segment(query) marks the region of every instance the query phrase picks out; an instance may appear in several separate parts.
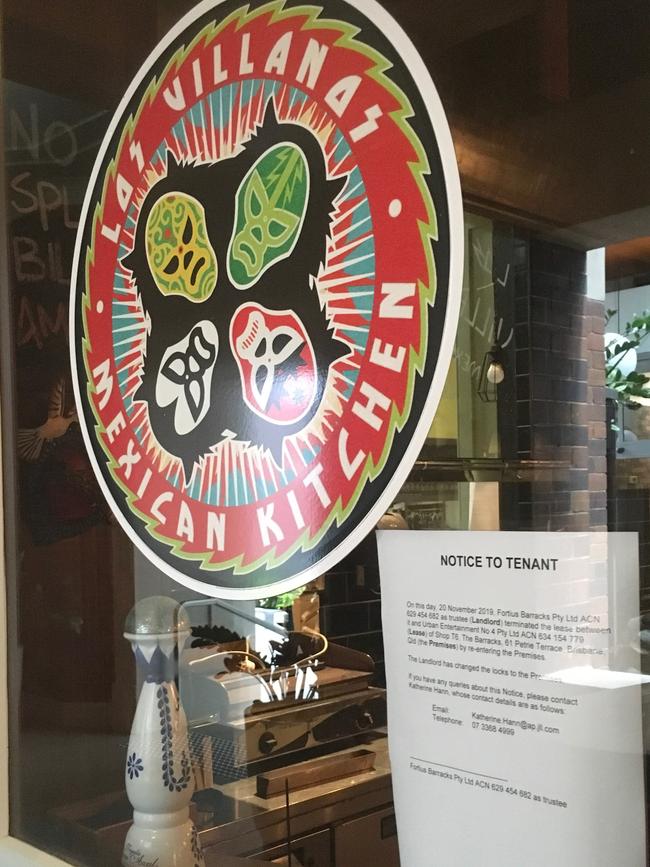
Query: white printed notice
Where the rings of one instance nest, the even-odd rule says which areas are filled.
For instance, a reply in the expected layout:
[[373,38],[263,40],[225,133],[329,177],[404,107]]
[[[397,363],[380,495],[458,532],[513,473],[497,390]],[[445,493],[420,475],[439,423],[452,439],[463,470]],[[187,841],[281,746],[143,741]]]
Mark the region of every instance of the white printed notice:
[[638,557],[638,537],[634,534],[379,531],[378,536],[389,715],[389,741],[402,867],[466,867],[473,864],[488,867],[639,867],[646,864],[641,699],[647,677],[640,675]]

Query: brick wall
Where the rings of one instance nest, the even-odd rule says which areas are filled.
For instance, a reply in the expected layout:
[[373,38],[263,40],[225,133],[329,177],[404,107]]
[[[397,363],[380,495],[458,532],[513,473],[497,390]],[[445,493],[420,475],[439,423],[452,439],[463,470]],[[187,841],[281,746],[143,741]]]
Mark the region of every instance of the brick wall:
[[[586,253],[534,238],[529,238],[526,258],[518,254],[510,302],[506,296],[500,306],[510,303],[514,306],[514,345],[510,352],[510,361],[515,373],[514,392],[516,431],[512,457],[523,459],[563,461],[567,464],[567,471],[530,483],[502,485],[502,525],[504,529],[569,530],[605,529],[607,522],[606,430],[604,355],[603,350],[604,303],[587,297]],[[507,425],[507,416],[500,412],[500,425]]]

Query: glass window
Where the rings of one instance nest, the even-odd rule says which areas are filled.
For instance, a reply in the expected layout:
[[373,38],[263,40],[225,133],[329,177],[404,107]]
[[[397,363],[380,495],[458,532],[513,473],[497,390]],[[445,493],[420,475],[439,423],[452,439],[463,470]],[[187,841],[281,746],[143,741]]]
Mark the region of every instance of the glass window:
[[[374,532],[329,572],[295,592],[249,602],[211,600],[174,582],[139,553],[111,513],[93,473],[78,423],[69,362],[68,319],[71,268],[82,201],[99,148],[116,107],[141,64],[163,35],[193,4],[187,0],[113,0],[104,6],[57,0],[3,3],[4,202],[10,270],[2,282],[2,393],[9,630],[11,835],[82,867],[120,864],[126,850],[138,864],[128,784],[147,770],[149,745],[134,736],[136,708],[149,688],[162,740],[162,769],[172,789],[187,798],[208,866],[228,857],[287,865],[287,846],[301,867],[398,866],[400,862],[389,763],[380,576]],[[605,332],[630,339],[630,321],[650,307],[650,239],[647,234],[650,11],[644,2],[507,2],[401,3],[384,0],[427,63],[449,116],[463,187],[465,252],[462,300],[454,353],[436,416],[407,480],[379,526],[411,530],[630,531],[639,534],[640,598],[625,666],[646,673],[650,561],[650,396],[624,394],[605,354]],[[643,336],[621,373],[650,375],[650,337]],[[174,756],[175,730],[186,725],[188,749]],[[169,652],[151,662],[151,635]]]

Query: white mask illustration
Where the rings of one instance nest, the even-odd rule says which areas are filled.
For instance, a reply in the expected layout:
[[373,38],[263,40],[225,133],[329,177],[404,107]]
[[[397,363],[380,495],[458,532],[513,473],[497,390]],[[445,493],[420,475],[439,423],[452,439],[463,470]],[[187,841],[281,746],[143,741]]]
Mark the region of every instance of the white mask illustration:
[[205,417],[210,407],[211,384],[218,353],[218,335],[215,325],[208,320],[202,320],[193,327],[187,336],[168,348],[164,354],[157,374],[155,395],[156,401],[161,408],[175,403],[174,418],[174,426],[177,434],[184,435],[193,431]]

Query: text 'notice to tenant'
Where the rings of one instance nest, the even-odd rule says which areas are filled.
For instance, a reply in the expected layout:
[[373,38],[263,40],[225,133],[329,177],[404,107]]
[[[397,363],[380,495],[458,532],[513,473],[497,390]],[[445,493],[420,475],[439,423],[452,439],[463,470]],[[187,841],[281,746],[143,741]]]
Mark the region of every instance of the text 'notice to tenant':
[[406,864],[440,863],[446,865],[572,865],[635,867],[644,862],[641,694],[644,678],[635,671],[640,659],[630,649],[630,631],[638,621],[638,573],[636,537],[626,534],[427,532],[387,531],[379,534],[383,621],[389,704],[389,737],[402,860]]

